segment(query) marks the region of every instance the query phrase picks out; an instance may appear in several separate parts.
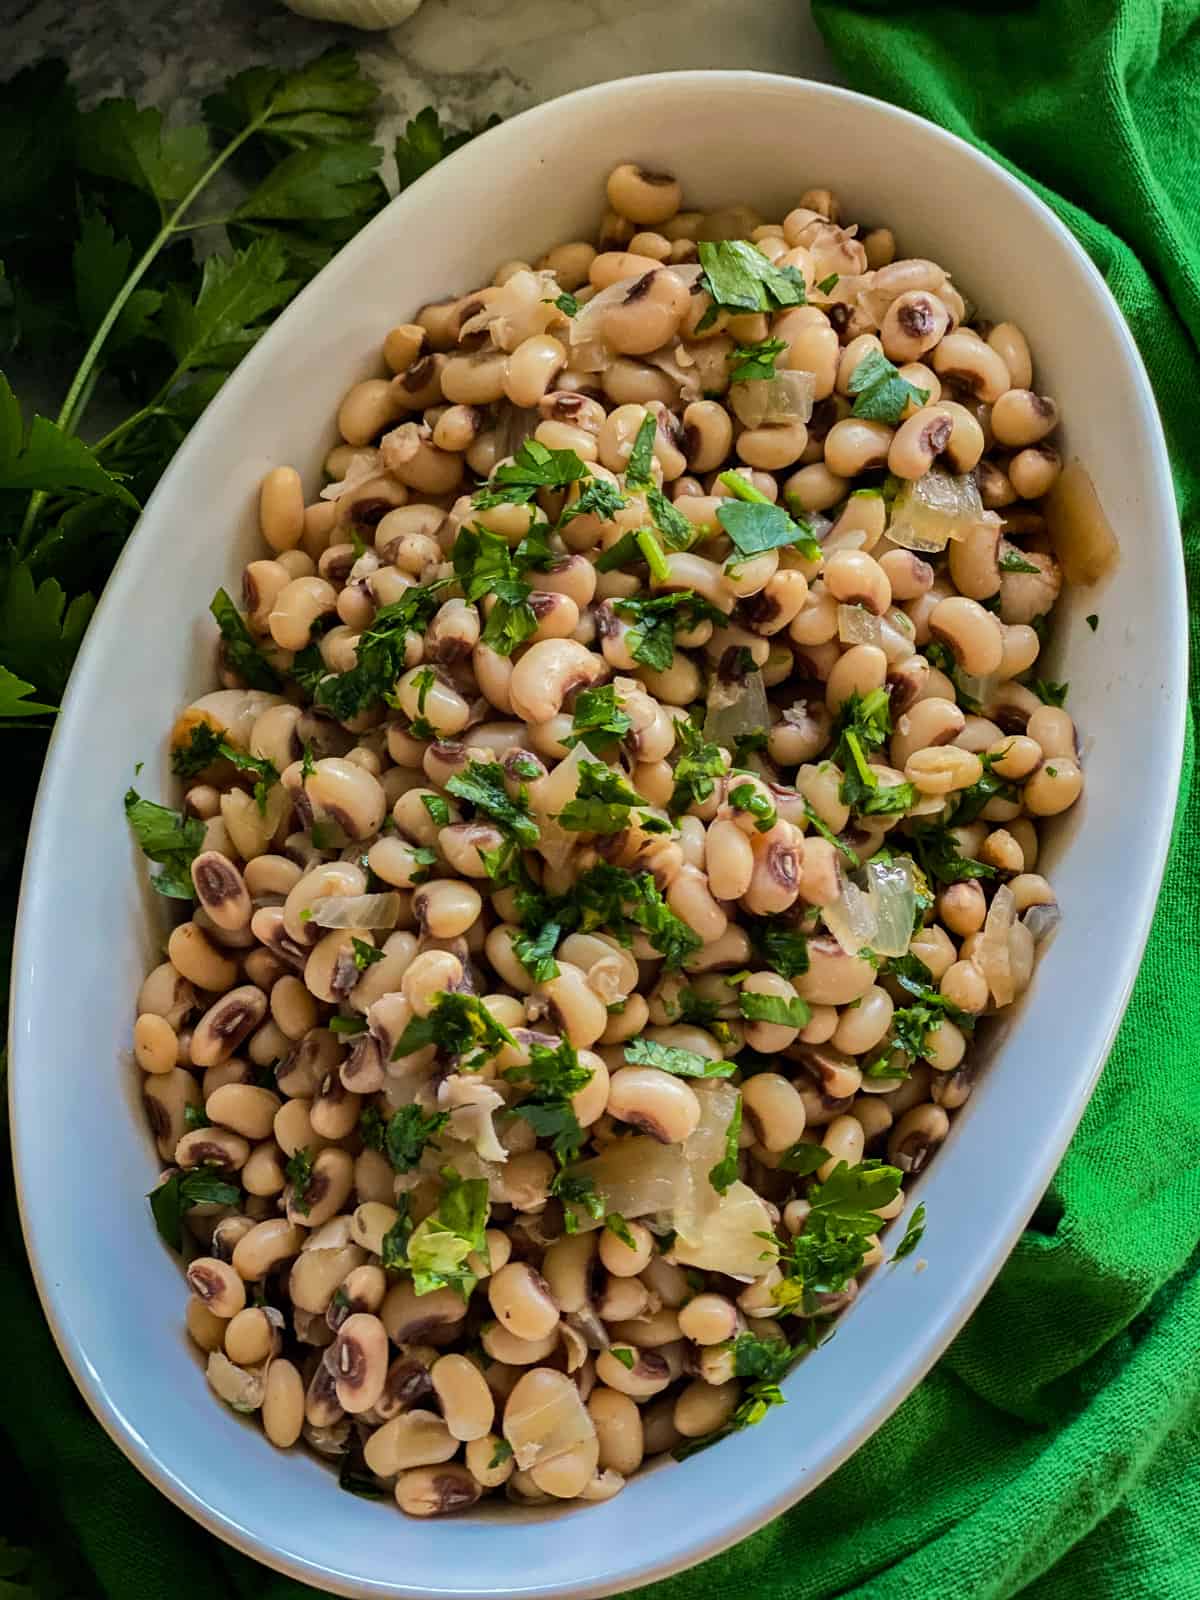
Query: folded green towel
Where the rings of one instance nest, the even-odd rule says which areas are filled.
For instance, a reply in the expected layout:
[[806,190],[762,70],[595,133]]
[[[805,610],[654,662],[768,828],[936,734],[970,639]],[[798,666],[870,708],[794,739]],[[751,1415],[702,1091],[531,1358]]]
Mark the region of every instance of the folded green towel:
[[[737,1593],[763,1600],[811,1600],[838,1595],[883,1600],[994,1600],[1021,1592],[1041,1600],[1192,1600],[1200,1595],[1200,956],[1192,906],[1200,879],[1200,794],[1184,783],[1176,839],[1145,963],[1113,1055],[1058,1176],[992,1292],[936,1371],[835,1477],[768,1529],[699,1569],[641,1592],[647,1600],[678,1600]],[[816,0],[817,17],[850,83],[913,108],[976,143],[1029,181],[1076,233],[1106,276],[1145,355],[1169,435],[1195,596],[1200,474],[1187,435],[1200,392],[1200,214],[1193,192],[1200,148],[1200,4],[1143,0],[1048,0],[1038,5],[845,4]],[[54,1351],[33,1297],[10,1199],[0,1281],[7,1341],[0,1367],[0,1416],[24,1509],[66,1546],[73,1536],[85,1570],[73,1589],[40,1584],[16,1594],[121,1600],[297,1600],[311,1592],[265,1571],[205,1535],[134,1472],[90,1419]],[[1124,530],[1126,561],[1136,560],[1136,530]],[[1136,827],[1136,789],[1130,787],[1130,827]]]

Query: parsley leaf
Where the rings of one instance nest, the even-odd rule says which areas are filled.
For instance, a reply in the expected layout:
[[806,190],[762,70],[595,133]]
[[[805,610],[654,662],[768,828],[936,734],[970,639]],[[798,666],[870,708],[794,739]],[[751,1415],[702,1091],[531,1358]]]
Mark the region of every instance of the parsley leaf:
[[657,423],[654,413],[647,412],[640,425],[625,468],[625,483],[627,488],[637,490],[648,489],[653,485],[652,470]]
[[403,191],[443,159],[471,140],[480,132],[497,124],[501,119],[495,115],[490,117],[481,129],[457,130],[442,127],[435,109],[427,105],[414,118],[409,120],[395,144],[395,155],[399,190]]
[[449,1122],[449,1114],[444,1112],[425,1115],[417,1104],[410,1104],[399,1108],[386,1120],[374,1106],[369,1108],[360,1115],[360,1131],[367,1146],[385,1154],[396,1172],[404,1174],[417,1166],[427,1144],[435,1138]]
[[430,793],[421,793],[422,803],[428,814],[438,828],[449,826],[451,817],[449,805],[442,796]]
[[487,1178],[463,1179],[452,1167],[441,1170],[443,1187],[437,1210],[418,1224],[409,1236],[405,1247],[406,1265],[412,1274],[415,1293],[420,1296],[444,1287],[452,1287],[468,1302],[477,1280],[466,1262],[473,1252],[487,1259],[487,1248],[485,1232],[490,1211]]
[[668,808],[674,815],[710,798],[714,791],[716,778],[725,775],[725,760],[718,745],[705,740],[702,731],[686,719],[675,718],[676,746],[681,752],[674,767],[674,788]]
[[731,1077],[737,1067],[733,1061],[713,1060],[699,1053],[679,1047],[669,1046],[645,1037],[640,1037],[626,1043],[624,1051],[626,1061],[631,1064],[651,1066],[678,1077],[711,1079]]
[[930,391],[918,388],[901,377],[897,368],[879,350],[870,350],[856,366],[847,385],[849,394],[855,397],[853,415],[860,418],[892,424],[898,423],[909,403],[921,406],[928,400]]
[[508,1069],[504,1075],[511,1081],[532,1083],[532,1091],[519,1103],[512,1107],[514,1113],[530,1123],[539,1137],[548,1138],[559,1163],[564,1166],[578,1156],[585,1136],[572,1104],[572,1096],[587,1085],[593,1076],[592,1069],[580,1063],[576,1051],[568,1039],[563,1038],[555,1048],[535,1043],[531,1045],[528,1065]]
[[182,284],[172,282],[165,292],[159,320],[163,339],[172,351],[180,374],[202,367],[232,368],[265,331],[266,319],[295,294],[300,280],[284,278],[287,262],[285,248],[278,238],[268,237],[254,240],[246,249],[227,256],[212,254],[204,260],[200,286],[194,298]]
[[313,691],[316,704],[328,710],[340,721],[349,721],[393,692],[396,681],[406,668],[407,637],[410,632],[422,634],[442,602],[442,591],[452,583],[452,579],[438,579],[430,584],[408,588],[399,600],[379,609],[368,627],[359,637],[356,647],[356,665],[345,672],[322,677]]
[[502,504],[528,504],[542,488],[561,489],[589,475],[587,468],[573,450],[551,450],[535,439],[528,439],[521,445],[511,462],[502,464],[494,472],[488,486],[473,495],[472,504],[479,509],[487,509]]
[[814,1185],[807,1194],[810,1209],[803,1232],[791,1239],[778,1260],[785,1279],[774,1291],[774,1299],[786,1310],[798,1309],[809,1315],[820,1308],[819,1296],[840,1294],[861,1269],[869,1247],[868,1239],[881,1226],[877,1210],[889,1204],[899,1191],[903,1176],[899,1169],[866,1160],[852,1167],[841,1161],[824,1184]]
[[[865,811],[873,800],[879,808],[880,785],[878,777],[869,764],[869,757],[882,748],[891,732],[890,705],[887,690],[880,688],[863,696],[856,692],[850,695],[840,708],[834,730],[836,740],[832,760],[842,769],[843,775],[839,789],[840,800],[855,809]],[[914,794],[913,785],[898,785],[902,792],[898,799],[910,803]],[[900,808],[884,801],[888,809]]]
[[1037,679],[1033,681],[1030,686],[1039,699],[1045,704],[1057,708],[1064,706],[1069,690],[1069,684]]
[[674,659],[676,630],[691,630],[704,620],[719,620],[722,625],[728,620],[724,613],[689,589],[647,599],[617,598],[610,602],[618,613],[633,624],[626,637],[633,658],[660,672],[669,669]]
[[151,878],[152,885],[158,893],[171,898],[194,899],[195,893],[190,874],[191,864],[203,847],[205,827],[201,821],[143,798],[131,787],[124,796],[125,813],[138,844],[149,860],[161,866],[163,870]]
[[572,712],[572,733],[564,742],[568,748],[582,742],[593,754],[604,755],[632,730],[632,720],[619,703],[615,686],[609,684],[596,689],[581,690],[576,696]]
[[732,469],[719,474],[718,480],[734,498],[721,501],[716,511],[717,520],[732,542],[738,555],[744,559],[771,549],[796,546],[805,558],[816,561],[821,558],[821,550],[807,521],[801,517],[792,518],[784,508],[771,501],[751,484],[740,472]]
[[545,983],[559,974],[559,967],[553,956],[562,932],[562,927],[552,920],[542,924],[533,934],[522,932],[513,940],[513,951],[535,984]]
[[777,919],[746,919],[745,927],[756,955],[781,976],[789,980],[807,971],[809,966],[807,941],[803,934],[789,928]]
[[776,374],[776,363],[778,356],[788,348],[786,340],[767,339],[747,345],[739,345],[730,354],[729,359],[732,364],[730,381],[741,382],[772,379]]
[[565,507],[556,524],[556,531],[561,531],[569,522],[582,515],[594,515],[601,521],[609,521],[629,502],[616,486],[603,479],[588,477],[581,488],[577,499]]
[[255,774],[254,796],[260,812],[265,814],[268,790],[280,781],[280,773],[269,759],[256,757],[220,738],[210,724],[203,722],[191,727],[188,745],[173,750],[171,761],[173,774],[183,778],[193,776],[218,759],[226,759],[240,771]]
[[604,1226],[632,1251],[637,1249],[636,1243],[625,1219],[620,1213],[610,1212],[604,1216]]
[[645,804],[642,798],[628,783],[619,771],[600,762],[585,759],[580,762],[578,771],[579,779],[575,797],[567,803],[556,819],[560,826],[569,831],[586,831],[607,834],[621,831],[630,825],[630,807]]
[[701,241],[697,247],[700,262],[704,270],[701,281],[717,307],[734,311],[769,312],[806,303],[804,278],[795,268],[774,266],[752,243],[742,240]]
[[515,1045],[516,1041],[507,1028],[499,1022],[481,1001],[473,995],[442,992],[427,1016],[412,1018],[393,1049],[391,1060],[397,1060],[433,1044],[444,1055],[458,1058],[459,1071],[476,1071],[506,1044]]
[[210,610],[218,625],[224,644],[225,656],[233,670],[244,680],[248,687],[276,693],[282,686],[281,676],[263,655],[232,600],[223,588],[218,588],[210,605]]
[[537,629],[537,621],[529,601],[531,586],[524,582],[510,547],[502,537],[481,528],[463,528],[456,539],[453,551],[453,564],[467,600],[474,602],[490,595],[495,598],[482,634],[482,641],[498,653],[507,656]]
[[742,1098],[739,1092],[727,1130],[724,1157],[708,1172],[709,1182],[718,1193],[724,1195],[739,1176],[739,1155],[742,1118]]
[[743,1018],[753,1022],[765,1022],[800,1029],[806,1026],[810,1019],[810,1011],[806,1002],[798,996],[792,999],[766,994],[743,991],[738,996],[739,1009]]
[[815,284],[815,288],[823,295],[830,295],[839,280],[840,275],[835,272],[830,274]]
[[1041,569],[1035,565],[1026,561],[1017,548],[1011,547],[1001,551],[998,562],[999,570],[1006,573],[1039,575]]
[[801,1176],[808,1176],[817,1171],[830,1157],[830,1153],[821,1146],[800,1140],[785,1151],[776,1163],[777,1168]]
[[242,1198],[240,1189],[212,1171],[199,1168],[187,1171],[175,1170],[147,1196],[160,1237],[176,1252],[181,1252],[183,1247],[182,1224],[185,1213],[197,1205],[208,1204],[237,1206]]
[[746,812],[754,818],[756,831],[763,832],[770,831],[776,824],[778,814],[770,799],[751,783],[744,783],[731,789],[728,796],[729,803],[736,809]]
[[523,788],[517,800],[510,797],[506,788],[504,769],[499,763],[471,760],[463,772],[453,774],[445,784],[449,792],[466,801],[510,830],[522,846],[536,845],[540,837],[538,827],[529,811]]
[[1095,632],[1098,628],[1099,622],[1098,614],[1090,614],[1086,616],[1085,620],[1091,631]]
[[292,1203],[298,1211],[307,1215],[311,1208],[307,1193],[312,1180],[314,1159],[312,1149],[305,1147],[295,1151],[285,1165],[285,1175],[292,1188]]
[[952,830],[943,823],[915,825],[910,822],[910,840],[918,866],[929,881],[947,884],[974,878],[988,878],[996,876],[996,869],[988,864],[962,857]]
[[893,1263],[902,1259],[913,1253],[920,1243],[925,1232],[926,1208],[923,1203],[916,1207],[909,1220],[904,1234],[891,1259]]

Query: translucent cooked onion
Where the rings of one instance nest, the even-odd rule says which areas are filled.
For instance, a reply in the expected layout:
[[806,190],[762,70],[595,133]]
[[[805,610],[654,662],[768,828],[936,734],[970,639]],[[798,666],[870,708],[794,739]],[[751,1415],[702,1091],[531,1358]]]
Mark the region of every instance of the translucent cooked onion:
[[838,609],[838,635],[842,644],[868,644],[883,648],[884,636],[882,619],[876,616],[861,605],[839,604]]
[[1032,936],[1036,943],[1041,944],[1051,937],[1062,920],[1062,914],[1057,901],[1052,903],[1032,906],[1027,910],[1021,920]]
[[679,386],[679,399],[686,404],[702,399],[703,393],[699,372],[694,359],[681,343],[649,354],[641,358],[646,364],[655,367]]
[[764,424],[785,424],[797,421],[808,423],[813,409],[814,374],[803,371],[784,370],[767,379],[754,379],[734,383],[729,390],[729,403],[743,425],[751,429]]
[[460,337],[468,337],[487,331],[497,349],[511,352],[526,338],[543,332],[562,316],[554,303],[560,291],[553,272],[528,270],[515,272],[503,286],[492,286],[473,297],[484,302],[482,309],[462,324]]
[[918,479],[906,481],[895,497],[887,533],[893,543],[918,552],[938,552],[952,540],[961,540],[982,523],[996,520],[994,513],[984,513],[977,483],[973,474],[954,475],[934,467]]
[[769,729],[772,722],[761,672],[755,668],[739,679],[723,681],[715,675],[709,690],[703,734],[706,739],[732,750],[737,737],[758,730]]
[[1001,885],[994,894],[975,954],[973,958],[986,978],[996,1006],[1008,1005],[1014,999],[1016,991],[1010,947],[1009,934],[1015,920],[1015,902],[1011,889],[1006,885]]
[[541,419],[536,409],[516,406],[505,400],[496,406],[496,434],[497,460],[502,460],[515,455],[521,447],[533,434]]
[[320,499],[335,501],[381,471],[379,451],[373,448],[355,452],[350,458],[342,479],[327,485],[320,491]]
[[1069,584],[1088,585],[1116,569],[1120,553],[1117,538],[1101,504],[1091,477],[1077,460],[1067,464],[1046,498],[1044,506],[1052,547]]
[[729,1188],[725,1195],[717,1197],[717,1204],[703,1219],[694,1237],[687,1241],[680,1235],[673,1248],[675,1259],[681,1265],[715,1271],[742,1279],[752,1279],[764,1275],[774,1263],[776,1254],[762,1235],[773,1233],[770,1215],[758,1194],[738,1179]]
[[595,1437],[595,1428],[574,1382],[562,1375],[561,1383],[553,1382],[550,1373],[538,1373],[542,1404],[535,1406],[523,1406],[516,1414],[510,1406],[504,1417],[504,1434],[512,1448],[517,1467],[524,1472],[536,1464],[543,1464]]
[[580,768],[583,761],[596,759],[581,741],[555,766],[550,774],[533,782],[528,790],[530,806],[539,828],[537,849],[549,865],[557,869],[565,865],[579,842],[579,834],[563,829],[555,818],[577,794],[580,780]]
[[866,947],[881,956],[892,957],[903,955],[909,949],[916,910],[916,891],[913,862],[905,855],[888,862],[869,862],[852,877],[846,874],[839,863],[839,874],[842,890],[838,899],[822,908],[822,920],[847,955],[855,956]]
[[[705,1238],[708,1220],[717,1209],[720,1199],[709,1178],[710,1171],[724,1158],[728,1128],[739,1100],[739,1091],[726,1081],[716,1080],[709,1082],[693,1082],[689,1085],[700,1102],[701,1114],[697,1127],[680,1148],[685,1171],[672,1221],[680,1240],[692,1245]],[[732,1270],[715,1263],[713,1270]]]
[[330,896],[316,901],[313,906],[311,920],[319,927],[330,929],[348,929],[367,930],[396,928],[402,905],[401,896],[393,891],[383,893],[352,896]]
[[[605,1212],[617,1212],[628,1219],[657,1214],[672,1215],[687,1175],[681,1146],[664,1145],[652,1137],[636,1135],[616,1141],[599,1155],[571,1166],[571,1174],[591,1181],[604,1204]],[[581,1232],[601,1225],[580,1209],[573,1207]]]

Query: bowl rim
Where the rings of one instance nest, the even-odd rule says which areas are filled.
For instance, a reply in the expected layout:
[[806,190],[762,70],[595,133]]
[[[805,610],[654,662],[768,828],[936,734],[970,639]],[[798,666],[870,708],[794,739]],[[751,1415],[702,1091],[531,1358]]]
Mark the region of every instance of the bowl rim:
[[[888,101],[804,76],[737,69],[683,69],[616,78],[577,89],[525,109],[447,157],[403,192],[424,194],[485,146],[563,106],[677,87],[681,80],[753,90],[766,88],[861,107],[916,128],[933,144],[995,174],[1061,243],[1106,304],[1137,385],[1130,401],[1144,413],[1155,498],[1148,512],[1177,533],[1166,562],[1174,568],[1173,594],[1162,599],[1172,626],[1157,643],[1166,693],[1175,700],[1169,767],[1174,779],[1152,822],[1150,857],[1155,866],[1141,886],[1136,919],[1129,925],[1112,1019],[1078,1100],[1063,1105],[1054,1133],[1042,1146],[1042,1158],[1007,1195],[1007,1224],[993,1249],[965,1271],[959,1297],[931,1313],[924,1333],[893,1366],[869,1404],[857,1407],[855,1425],[815,1469],[800,1469],[736,1520],[696,1536],[684,1553],[649,1559],[620,1555],[621,1568],[552,1589],[540,1583],[470,1592],[552,1600],[610,1595],[614,1585],[636,1588],[699,1564],[743,1539],[786,1510],[837,1470],[913,1391],[970,1317],[1003,1265],[1056,1168],[1100,1075],[1125,1012],[1149,933],[1172,833],[1186,731],[1187,613],[1179,523],[1165,438],[1146,369],[1124,316],[1099,272],[1077,240],[1034,190],[969,141]],[[110,1399],[103,1376],[59,1315],[51,1260],[42,1254],[39,1223],[26,1197],[24,1174],[35,1162],[14,1107],[32,1020],[21,975],[42,911],[32,891],[46,869],[52,843],[43,795],[56,789],[73,747],[81,685],[103,648],[108,619],[124,601],[134,557],[147,538],[146,525],[193,458],[203,457],[226,396],[239,396],[265,375],[305,313],[319,280],[324,292],[373,247],[376,236],[387,228],[397,195],[310,282],[239,365],[169,463],[109,577],[74,668],[49,745],[31,821],[13,949],[13,997],[9,1028],[12,1153],[20,1217],[35,1285],[57,1349],[94,1416],[130,1462],[174,1504],[210,1532],[271,1569],[334,1593],[394,1600],[465,1594],[463,1586],[438,1590],[359,1577],[288,1552],[204,1500],[154,1454],[133,1421]]]

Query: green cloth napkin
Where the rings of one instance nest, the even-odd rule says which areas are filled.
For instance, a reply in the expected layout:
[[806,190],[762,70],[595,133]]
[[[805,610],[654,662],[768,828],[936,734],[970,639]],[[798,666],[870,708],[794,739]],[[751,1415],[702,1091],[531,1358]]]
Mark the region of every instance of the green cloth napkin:
[[[1144,966],[1114,1052],[1059,1174],[991,1293],[940,1365],[879,1432],[830,1481],[767,1529],[699,1569],[642,1591],[645,1600],[680,1600],[736,1593],[769,1600],[822,1600],[839,1594],[881,1600],[998,1600],[1021,1592],[1040,1600],[1192,1600],[1200,1595],[1200,957],[1193,906],[1200,879],[1200,794],[1190,782],[1190,749],[1175,842]],[[1083,241],[1122,306],[1148,365],[1171,444],[1195,606],[1200,492],[1193,419],[1200,390],[1200,214],[1194,189],[1200,162],[1200,0],[1050,0],[1034,6],[815,2],[818,21],[851,84],[903,104],[971,140],[1032,184]],[[0,1366],[0,1425],[23,1476],[22,1511],[80,1557],[76,1586],[32,1591],[127,1600],[298,1600],[309,1591],[268,1573],[209,1538],[134,1473],[87,1415],[53,1349],[34,1300],[10,1203],[0,1289],[7,1338]],[[1136,529],[1123,529],[1126,562],[1136,561]],[[1130,827],[1137,827],[1137,781],[1130,782]]]

